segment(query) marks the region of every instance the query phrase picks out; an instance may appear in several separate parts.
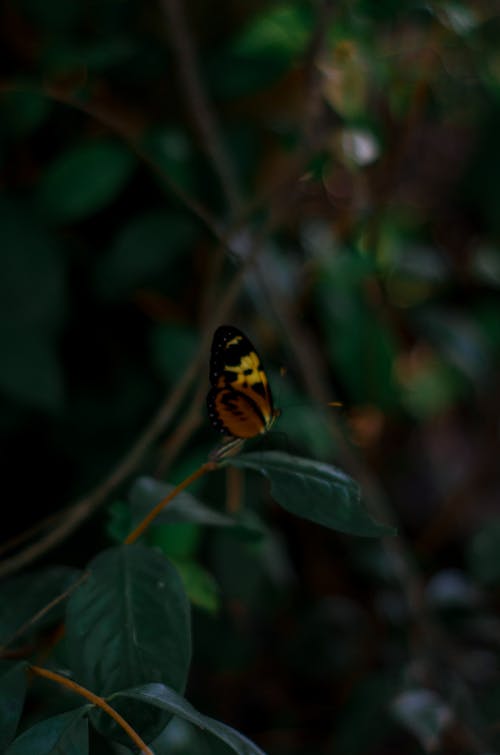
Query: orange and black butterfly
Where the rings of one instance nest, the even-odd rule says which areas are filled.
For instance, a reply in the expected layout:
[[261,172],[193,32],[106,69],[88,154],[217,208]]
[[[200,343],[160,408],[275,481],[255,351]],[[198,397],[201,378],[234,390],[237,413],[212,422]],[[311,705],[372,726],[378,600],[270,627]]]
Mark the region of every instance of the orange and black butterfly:
[[269,430],[280,413],[273,405],[272,394],[258,354],[251,342],[240,330],[233,326],[221,325],[215,332],[212,344],[210,363],[210,380],[212,387],[207,396],[207,404],[210,421],[217,430],[227,436],[222,447],[215,453],[215,458],[221,458],[231,452],[236,453],[241,447],[245,440],[265,433]]

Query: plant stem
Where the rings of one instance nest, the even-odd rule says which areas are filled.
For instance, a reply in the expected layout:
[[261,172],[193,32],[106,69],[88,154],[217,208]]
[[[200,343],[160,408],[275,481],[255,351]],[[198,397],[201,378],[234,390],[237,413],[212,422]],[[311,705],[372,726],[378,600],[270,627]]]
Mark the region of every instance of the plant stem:
[[57,673],[38,666],[30,665],[30,670],[34,673],[55,682],[80,695],[99,707],[115,720],[118,725],[125,731],[130,738],[140,749],[141,753],[148,755],[154,755],[153,752],[124,718],[116,711],[101,697],[96,695],[84,687]]
[[217,464],[213,462],[206,462],[177,486],[155,506],[139,524],[127,537],[124,542],[128,544],[134,543],[142,534],[161,511],[169,504],[171,500],[196,480],[208,472],[217,468]]

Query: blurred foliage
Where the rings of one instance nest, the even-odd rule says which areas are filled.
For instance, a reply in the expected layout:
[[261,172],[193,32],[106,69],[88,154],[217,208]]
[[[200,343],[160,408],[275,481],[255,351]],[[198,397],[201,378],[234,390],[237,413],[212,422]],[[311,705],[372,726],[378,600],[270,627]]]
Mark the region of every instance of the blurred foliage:
[[[253,444],[245,466],[255,468],[269,448],[345,468],[361,486],[367,509],[384,521],[369,488],[371,479],[398,527],[398,546],[418,573],[422,604],[402,579],[392,545],[331,531],[283,510],[321,502],[321,523],[339,513],[328,509],[331,478],[304,490],[289,472],[276,507],[263,478],[233,467],[198,483],[154,524],[125,565],[131,576],[131,604],[150,618],[143,647],[162,649],[166,665],[145,672],[140,682],[162,684],[147,726],[158,754],[224,753],[241,736],[214,720],[206,735],[201,711],[247,734],[269,755],[443,753],[484,755],[500,751],[500,544],[498,463],[500,343],[500,13],[488,0],[317,0],[182,4],[187,29],[176,20],[174,3],[21,1],[0,5],[2,64],[0,80],[0,438],[4,509],[2,542],[14,537],[106,480],[199,353],[202,333],[257,244],[256,265],[247,268],[229,318],[254,340],[266,365],[281,418],[265,440]],[[113,490],[101,511],[28,571],[0,584],[0,629],[2,642],[74,580],[87,562],[96,563],[103,581],[86,583],[71,599],[69,637],[51,649],[53,628],[64,612],[58,605],[16,642],[5,658],[45,656],[49,665],[65,669],[70,659],[91,688],[101,673],[80,655],[79,623],[93,630],[94,611],[120,606],[126,591],[118,590],[120,542],[157,498],[201,464],[218,441],[199,405],[208,383],[207,353],[193,389],[123,487]],[[130,752],[125,741],[111,745],[100,715],[90,733],[76,697],[38,680],[30,682],[21,731],[37,725],[52,749],[58,737],[96,755]],[[187,701],[182,699],[189,663],[188,624],[174,628],[183,654],[164,647],[152,601],[169,627],[181,618],[159,599],[158,582],[166,572],[173,597],[191,602],[193,650]],[[15,730],[25,694],[23,665],[0,667],[0,697],[12,691],[11,705],[0,705],[0,748],[6,748]],[[134,656],[118,644],[110,648],[110,692],[138,686]],[[142,719],[145,702],[136,688],[121,704]],[[35,752],[30,732],[11,752]],[[194,48],[194,70],[178,54]],[[174,680],[167,659],[180,663]],[[175,704],[181,712],[165,727]]]

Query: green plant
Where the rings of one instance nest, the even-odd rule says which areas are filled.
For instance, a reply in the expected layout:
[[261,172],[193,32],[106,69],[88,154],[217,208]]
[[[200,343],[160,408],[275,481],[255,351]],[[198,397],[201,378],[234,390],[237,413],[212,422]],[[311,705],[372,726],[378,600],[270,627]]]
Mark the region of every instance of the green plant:
[[[35,747],[38,755],[60,752],[88,753],[88,725],[92,725],[105,739],[135,745],[146,753],[163,751],[146,746],[162,733],[173,714],[219,739],[240,755],[263,752],[235,730],[196,711],[183,696],[190,666],[191,638],[188,598],[178,572],[167,557],[155,548],[135,543],[170,502],[190,484],[203,475],[227,466],[258,471],[270,480],[272,497],[287,510],[331,528],[356,535],[377,536],[391,533],[391,529],[376,523],[361,506],[359,490],[353,480],[330,465],[299,458],[280,452],[253,452],[220,463],[207,462],[166,495],[162,495],[161,486],[153,480],[142,481],[142,491],[147,490],[147,506],[160,491],[160,499],[149,513],[136,525],[123,544],[106,550],[94,557],[70,587],[43,606],[26,622],[21,621],[40,599],[40,594],[54,590],[53,572],[38,576],[37,592],[28,596],[15,590],[15,581],[4,584],[4,590],[11,591],[8,601],[11,626],[18,615],[20,624],[12,639],[1,647],[3,654],[9,645],[37,631],[42,620],[45,624],[61,621],[61,614],[50,609],[69,595],[64,616],[64,674],[23,661],[5,664],[0,683],[0,717],[3,747],[8,755],[32,755]],[[30,673],[54,682],[87,700],[87,704],[38,722],[14,740],[26,693],[26,675]],[[200,505],[194,508],[196,521],[200,521],[200,510],[223,526],[238,530],[238,520],[220,517]],[[193,520],[193,509],[178,507],[177,515],[187,522]],[[135,505],[141,505],[141,495],[135,494]],[[67,572],[61,570],[61,579],[67,580]]]

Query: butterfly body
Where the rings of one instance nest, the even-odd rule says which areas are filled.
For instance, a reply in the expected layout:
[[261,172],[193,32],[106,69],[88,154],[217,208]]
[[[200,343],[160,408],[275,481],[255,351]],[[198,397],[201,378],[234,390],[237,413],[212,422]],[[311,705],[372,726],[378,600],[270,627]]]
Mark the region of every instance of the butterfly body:
[[235,441],[248,439],[267,432],[279,414],[279,410],[274,408],[270,388],[258,354],[251,342],[242,332],[233,326],[222,325],[215,332],[212,345],[210,364],[210,381],[212,386],[207,396],[207,404],[210,421],[215,428],[229,437],[224,449],[230,445],[242,446]]

